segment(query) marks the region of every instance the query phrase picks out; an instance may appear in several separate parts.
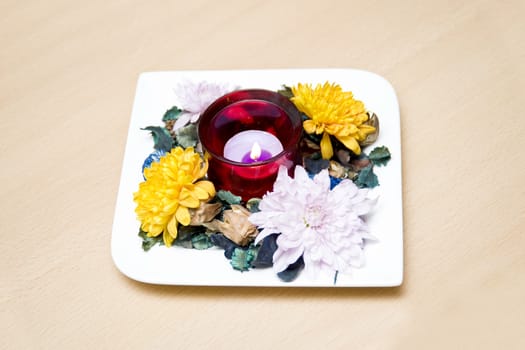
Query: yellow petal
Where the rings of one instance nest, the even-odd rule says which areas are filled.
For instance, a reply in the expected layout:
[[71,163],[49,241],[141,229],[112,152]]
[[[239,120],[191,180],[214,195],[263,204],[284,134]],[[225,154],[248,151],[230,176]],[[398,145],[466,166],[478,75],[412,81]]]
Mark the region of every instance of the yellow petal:
[[370,134],[374,132],[375,132],[376,128],[373,126],[365,124],[359,126],[360,131],[366,133],[366,134]]
[[190,189],[184,186],[181,190],[179,197],[179,204],[188,208],[197,208],[200,204],[200,202],[195,193]]
[[321,149],[322,157],[324,159],[330,159],[333,155],[333,150],[329,134],[325,132],[323,135],[320,145]]
[[316,126],[314,121],[310,120],[307,120],[303,122],[303,127],[306,132],[310,134],[314,133],[316,129]]
[[180,200],[180,205],[189,208],[198,208],[200,204],[200,203],[199,199],[195,198],[191,195],[186,197],[185,198]]
[[173,215],[173,216],[169,222],[168,221],[167,227],[164,231],[164,233],[165,235],[167,231],[173,239],[176,239],[178,234],[178,223],[177,219],[175,215]]
[[171,246],[174,239],[171,235],[166,229],[163,233],[163,240],[166,247],[170,247]]
[[208,192],[204,189],[198,186],[194,186],[192,191],[196,196],[199,200],[207,200],[210,196]]
[[188,226],[191,220],[190,214],[188,208],[181,206],[179,206],[175,214],[176,220],[180,223],[185,226]]
[[195,186],[200,188],[204,190],[208,193],[210,197],[214,197],[216,193],[215,187],[211,181],[210,181],[203,180],[196,183],[195,182]]
[[342,137],[337,137],[337,139],[343,143],[347,148],[357,155],[361,154],[361,150],[359,144],[354,137],[350,136],[344,136]]

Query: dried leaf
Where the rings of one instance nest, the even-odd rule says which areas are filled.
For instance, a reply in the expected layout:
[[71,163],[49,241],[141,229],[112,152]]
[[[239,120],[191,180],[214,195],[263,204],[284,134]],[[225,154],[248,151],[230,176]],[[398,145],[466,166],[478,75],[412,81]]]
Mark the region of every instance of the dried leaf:
[[247,249],[237,248],[233,251],[232,257],[230,263],[233,268],[240,271],[248,271],[257,253],[257,248],[251,247]]
[[165,122],[178,119],[178,118],[183,111],[177,107],[175,106],[173,106],[173,107],[167,110],[164,115],[162,119],[163,122]]
[[258,268],[264,268],[273,266],[273,256],[278,247],[276,241],[279,234],[273,234],[264,238],[261,243],[257,256],[253,262],[252,261],[252,266]]
[[370,160],[366,154],[362,153],[358,158],[355,158],[351,160],[350,164],[351,168],[355,171],[359,171],[371,165],[371,161]]
[[147,130],[151,132],[154,142],[154,148],[157,150],[169,152],[173,145],[173,140],[169,132],[166,128],[157,126],[149,126],[142,129],[143,130]]
[[305,170],[306,168],[307,172],[314,175],[320,172],[321,170],[329,168],[330,164],[329,160],[324,159],[320,158],[308,157],[303,159]]
[[221,190],[217,192],[217,197],[222,201],[226,203],[231,205],[240,204],[242,199],[240,196],[236,196],[230,192],[225,190]]
[[253,198],[249,200],[248,200],[246,204],[247,209],[252,213],[255,213],[261,211],[259,210],[259,206],[261,199],[262,198]]
[[188,125],[178,129],[175,133],[178,144],[184,148],[193,147],[197,145],[198,141],[198,137],[196,124],[188,124]]
[[278,90],[277,93],[278,93],[289,99],[293,97],[293,93],[291,88],[289,86],[283,85],[282,84],[282,89]]
[[388,148],[384,146],[379,146],[381,147],[377,147],[369,153],[369,158],[374,164],[375,165],[382,166],[386,165],[391,158],[391,156],[390,152]]
[[372,165],[370,165],[360,171],[358,176],[355,182],[358,187],[363,188],[373,188],[379,185],[378,179],[376,175],[374,174]]
[[302,256],[297,260],[297,261],[290,265],[283,271],[278,273],[277,275],[282,281],[286,282],[290,282],[294,280],[298,275],[300,271],[304,268],[304,260]]
[[146,252],[150,250],[154,245],[164,245],[162,237],[162,235],[160,235],[156,237],[149,237],[146,232],[141,229],[140,228],[138,235],[142,240],[142,249]]
[[201,234],[194,235],[192,236],[191,241],[193,248],[200,250],[204,250],[209,248],[213,246],[212,242],[210,240],[209,236],[203,233],[199,233]]
[[233,252],[235,249],[241,247],[230,240],[225,236],[223,234],[217,233],[215,234],[210,235],[210,241],[213,245],[221,248],[224,249],[224,254],[227,259],[231,259],[232,257]]

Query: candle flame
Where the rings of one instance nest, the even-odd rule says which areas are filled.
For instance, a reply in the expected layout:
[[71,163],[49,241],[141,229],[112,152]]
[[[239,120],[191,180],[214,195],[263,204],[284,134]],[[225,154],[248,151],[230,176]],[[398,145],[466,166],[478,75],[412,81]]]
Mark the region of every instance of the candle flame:
[[255,142],[252,147],[250,154],[250,158],[253,160],[258,160],[261,155],[261,149],[260,145],[256,142]]

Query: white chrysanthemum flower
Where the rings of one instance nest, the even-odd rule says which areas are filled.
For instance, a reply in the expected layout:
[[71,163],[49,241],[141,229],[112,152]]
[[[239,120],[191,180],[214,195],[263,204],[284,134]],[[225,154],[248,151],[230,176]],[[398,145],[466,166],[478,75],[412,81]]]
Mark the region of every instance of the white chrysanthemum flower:
[[231,86],[224,84],[209,83],[204,81],[197,82],[186,81],[173,88],[178,102],[178,108],[182,109],[183,111],[176,121],[173,127],[174,131],[190,123],[196,123],[201,115],[210,104],[223,95],[234,90]]
[[368,227],[362,216],[370,212],[376,201],[368,198],[368,189],[360,189],[350,180],[344,180],[331,190],[328,170],[323,170],[311,180],[303,167],[297,165],[293,179],[289,177],[285,167],[280,168],[273,190],[265,195],[259,205],[260,212],[252,214],[248,220],[262,229],[255,242],[259,242],[268,235],[279,233],[277,240],[277,249],[273,256],[274,272],[281,272],[303,255],[306,273],[314,279],[320,271],[346,273],[353,267],[361,267],[364,262],[363,244],[365,239],[374,239],[368,232]]

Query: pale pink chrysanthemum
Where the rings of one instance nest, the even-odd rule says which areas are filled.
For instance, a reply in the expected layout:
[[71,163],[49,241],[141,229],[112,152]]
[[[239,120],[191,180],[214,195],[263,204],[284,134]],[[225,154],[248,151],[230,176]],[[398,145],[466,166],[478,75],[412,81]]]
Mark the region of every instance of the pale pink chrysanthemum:
[[198,82],[186,81],[174,87],[174,90],[178,103],[177,107],[183,111],[176,121],[173,127],[174,131],[190,123],[196,123],[201,115],[210,104],[223,95],[234,90],[234,89],[226,84],[209,83],[204,81]]
[[360,189],[350,180],[344,180],[331,190],[328,171],[324,170],[311,179],[303,167],[297,165],[293,179],[288,176],[286,168],[281,166],[272,192],[265,194],[259,205],[260,212],[252,214],[248,220],[262,229],[256,240],[256,244],[269,235],[278,233],[277,249],[273,256],[274,272],[281,272],[303,255],[305,266],[305,272],[314,279],[321,271],[332,273],[338,272],[347,273],[354,267],[361,267],[364,263],[364,255],[363,248],[365,239],[374,239],[368,232],[368,227],[362,216],[370,212],[376,201],[368,198],[368,189]]

